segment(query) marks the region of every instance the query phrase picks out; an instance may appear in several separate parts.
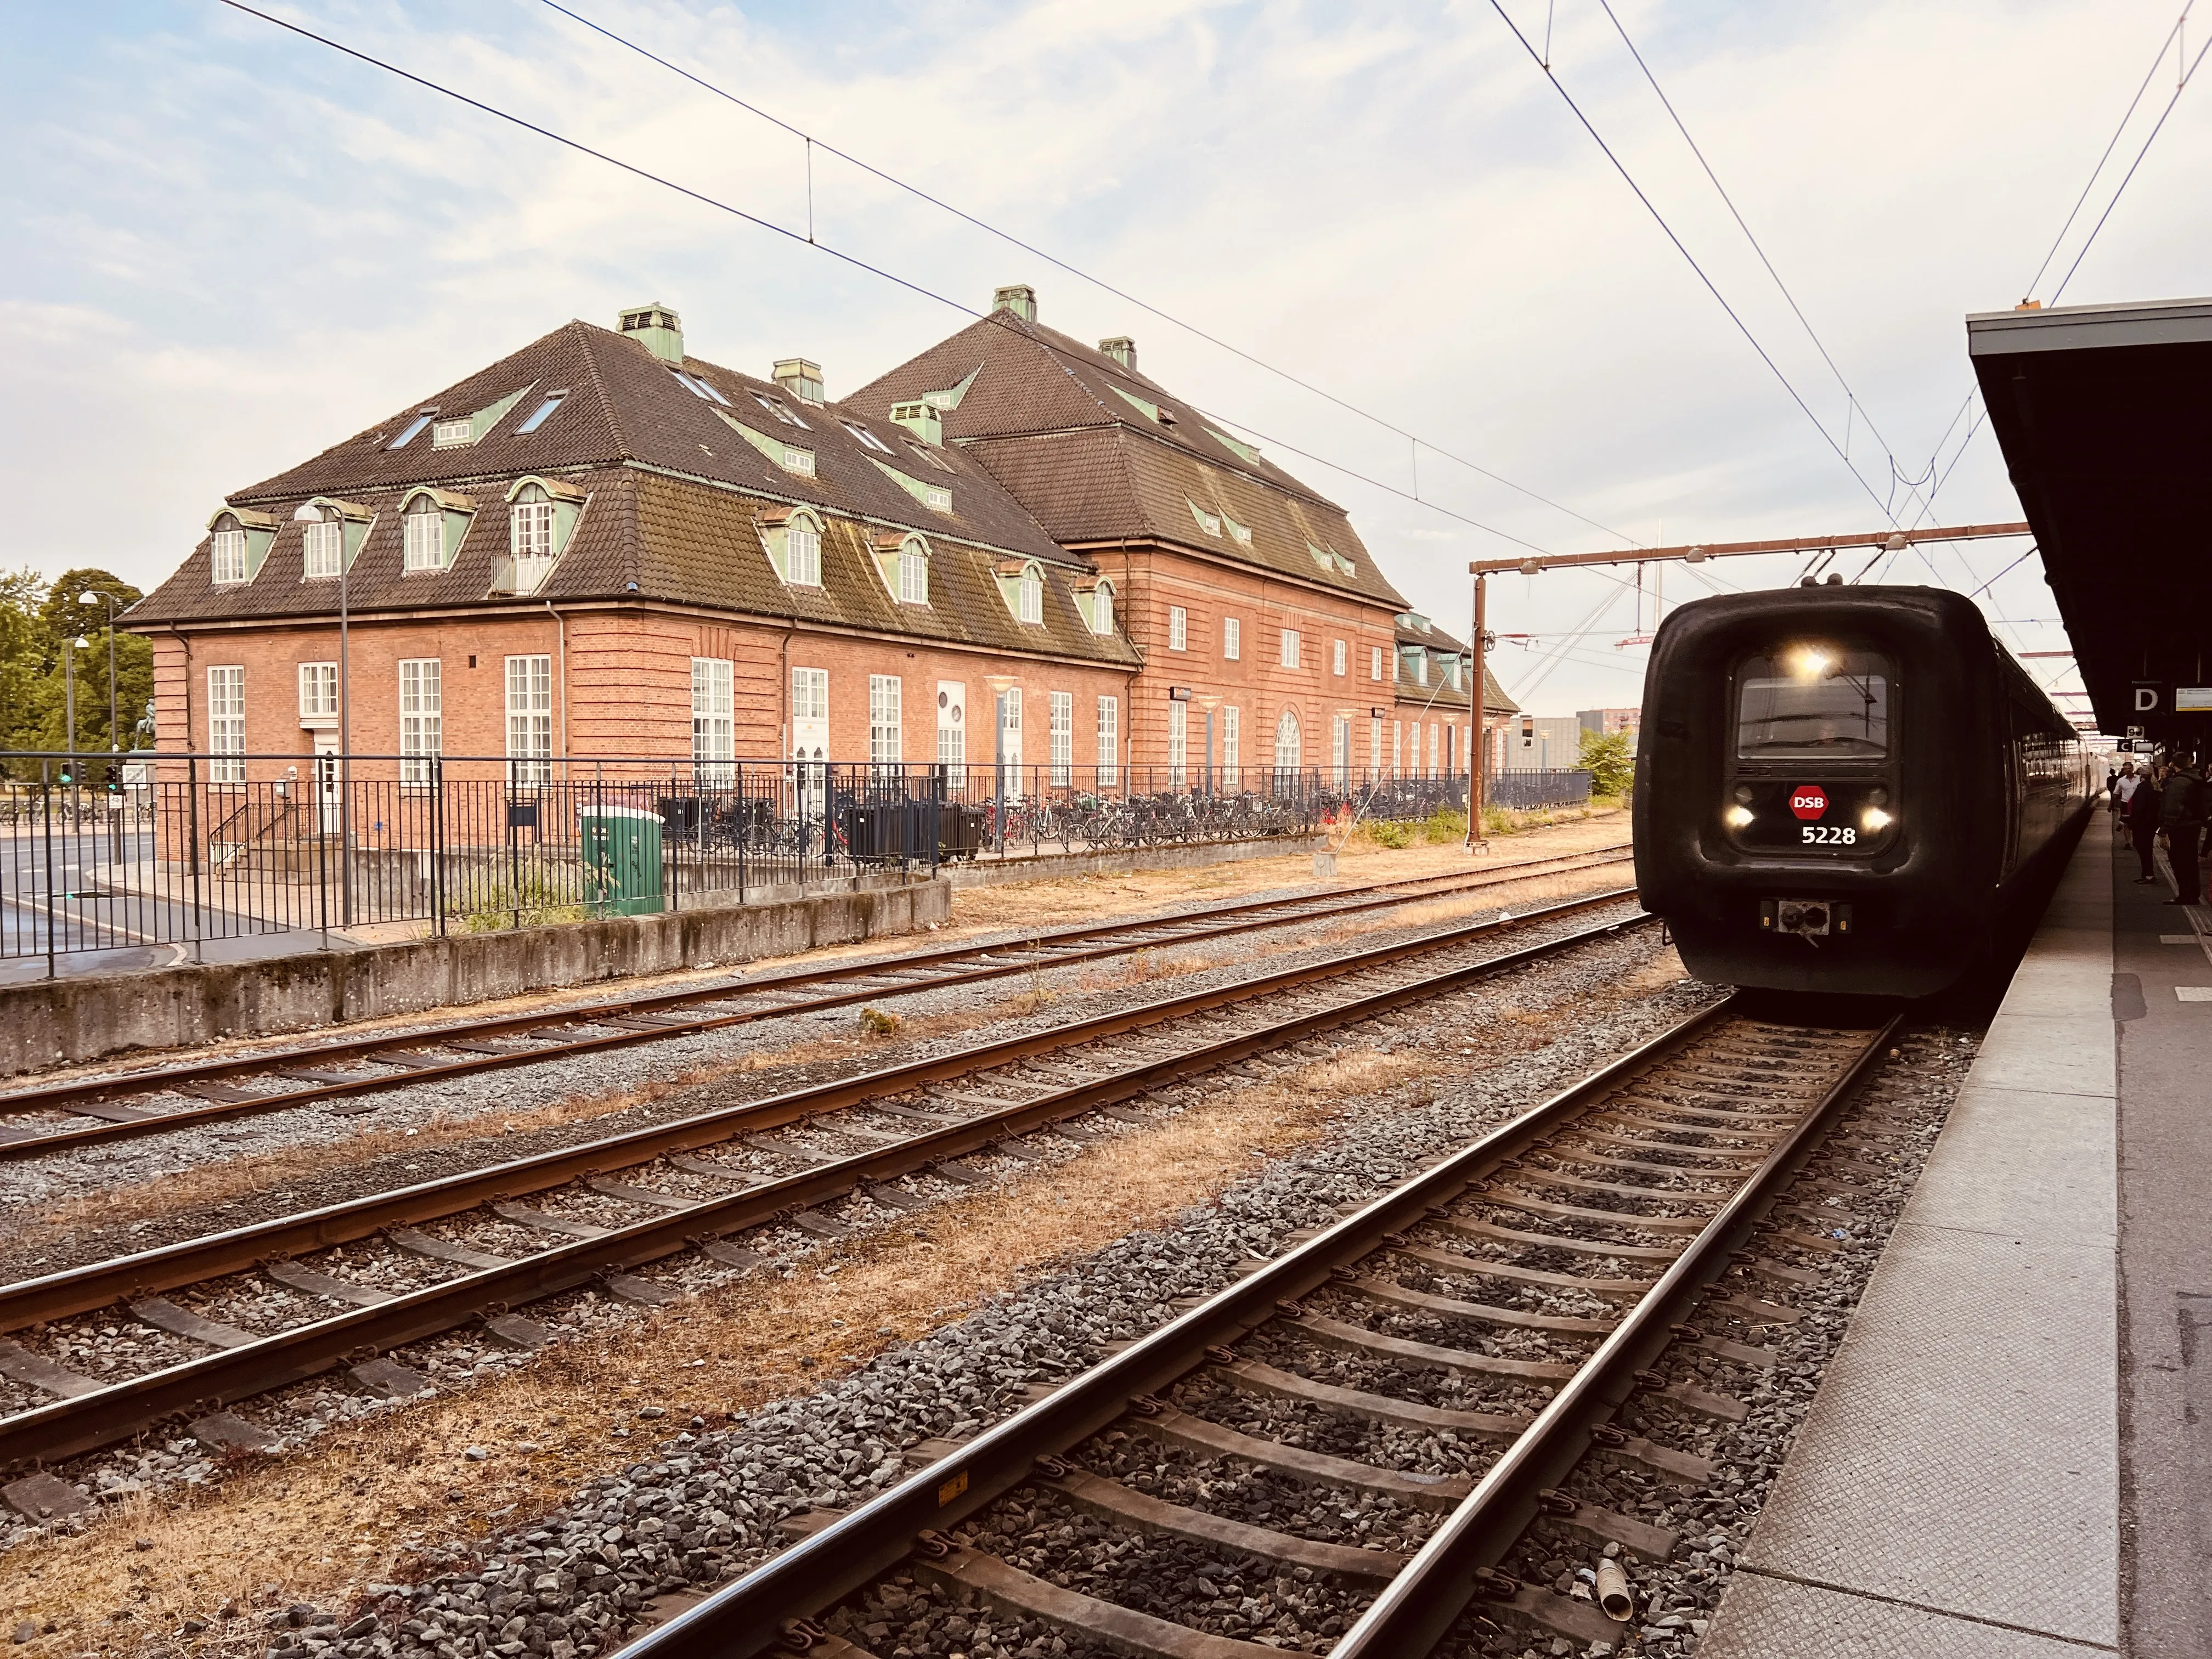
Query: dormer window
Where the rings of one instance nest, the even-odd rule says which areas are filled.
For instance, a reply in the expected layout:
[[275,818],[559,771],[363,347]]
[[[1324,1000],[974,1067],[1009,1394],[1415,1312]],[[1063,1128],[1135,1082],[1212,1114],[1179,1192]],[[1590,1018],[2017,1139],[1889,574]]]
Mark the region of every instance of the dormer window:
[[514,563],[514,585],[517,593],[533,592],[552,567],[555,546],[555,503],[542,485],[533,483],[525,486],[512,506],[510,523],[511,552]]
[[802,507],[775,508],[761,514],[757,522],[764,546],[777,575],[790,586],[820,586],[822,582],[821,557],[822,520],[809,509]]
[[476,505],[471,498],[428,487],[420,487],[410,493],[403,508],[403,568],[406,573],[447,569]]
[[474,422],[469,416],[437,421],[433,430],[433,447],[441,449],[469,446],[474,441]]
[[922,605],[929,605],[929,563],[927,551],[917,538],[908,538],[902,545],[897,556],[897,596],[901,603]]
[[1024,567],[1017,583],[1017,617],[1024,624],[1041,624],[1042,621],[1042,600],[1044,584],[1042,568],[1034,562]]
[[1223,521],[1221,515],[1200,507],[1196,502],[1187,498],[1187,502],[1198,526],[1208,534],[1218,537],[1223,533]]
[[1095,588],[1092,599],[1091,629],[1095,635],[1109,635],[1115,632],[1115,591],[1110,582],[1101,580]]
[[335,578],[341,574],[344,556],[344,524],[335,508],[317,508],[319,517],[307,525],[303,533],[303,575],[309,579]]
[[211,538],[211,580],[217,585],[241,584],[248,580],[248,537],[235,515],[225,514],[217,519]]

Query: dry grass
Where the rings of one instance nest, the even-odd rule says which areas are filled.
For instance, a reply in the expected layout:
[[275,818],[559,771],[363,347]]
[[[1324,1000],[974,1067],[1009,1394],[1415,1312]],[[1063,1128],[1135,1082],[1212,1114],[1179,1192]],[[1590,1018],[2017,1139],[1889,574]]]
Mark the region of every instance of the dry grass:
[[[348,1613],[368,1583],[417,1577],[426,1548],[469,1541],[557,1506],[593,1478],[623,1467],[694,1413],[718,1422],[822,1383],[1138,1229],[1170,1223],[1188,1206],[1209,1201],[1255,1166],[1321,1139],[1343,1103],[1427,1078],[1460,1073],[1543,1045],[1563,1026],[1681,977],[1681,964],[1667,951],[1601,994],[1552,1008],[1506,1006],[1486,1028],[1478,1054],[1360,1049],[1281,1073],[991,1188],[963,1194],[918,1218],[926,1239],[905,1224],[823,1251],[793,1279],[753,1277],[693,1299],[619,1333],[556,1348],[529,1368],[464,1392],[328,1431],[308,1451],[276,1462],[241,1462],[210,1489],[137,1496],[104,1515],[82,1534],[26,1543],[0,1563],[0,1618],[58,1625],[23,1650],[27,1659],[150,1650],[237,1656],[263,1645],[246,1618],[216,1622],[194,1638],[175,1635],[185,1617],[209,1618],[227,1597],[249,1611],[302,1600]],[[635,1415],[648,1403],[670,1414],[648,1425]],[[491,1453],[483,1463],[463,1459],[470,1445]]]
[[[753,1277],[699,1297],[623,1334],[561,1347],[523,1371],[460,1394],[331,1431],[298,1457],[241,1467],[210,1491],[134,1497],[79,1538],[39,1540],[12,1552],[0,1577],[0,1616],[56,1621],[62,1628],[24,1650],[31,1655],[132,1649],[234,1597],[245,1607],[305,1600],[344,1612],[367,1583],[408,1578],[424,1540],[479,1538],[495,1528],[494,1512],[543,1513],[593,1477],[624,1465],[695,1412],[718,1419],[806,1389],[1136,1229],[1162,1224],[1250,1172],[1255,1158],[1277,1158],[1318,1138],[1340,1102],[1419,1073],[1427,1060],[1369,1052],[1318,1064],[1111,1140],[1011,1184],[961,1196],[923,1216],[927,1241],[903,1227],[829,1251],[793,1280]],[[167,1645],[206,1653],[240,1648],[254,1638],[217,1621],[203,1637]],[[649,1427],[635,1419],[641,1403],[665,1405],[671,1415]],[[471,1444],[493,1453],[479,1464],[460,1455]]]

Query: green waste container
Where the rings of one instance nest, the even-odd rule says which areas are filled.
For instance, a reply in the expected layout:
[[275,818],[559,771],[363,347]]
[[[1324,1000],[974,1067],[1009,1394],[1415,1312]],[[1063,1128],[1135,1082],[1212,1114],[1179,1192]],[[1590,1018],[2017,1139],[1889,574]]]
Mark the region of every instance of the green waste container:
[[654,812],[619,805],[600,805],[580,813],[580,837],[587,886],[599,915],[635,915],[657,913],[664,909],[661,847],[662,822]]

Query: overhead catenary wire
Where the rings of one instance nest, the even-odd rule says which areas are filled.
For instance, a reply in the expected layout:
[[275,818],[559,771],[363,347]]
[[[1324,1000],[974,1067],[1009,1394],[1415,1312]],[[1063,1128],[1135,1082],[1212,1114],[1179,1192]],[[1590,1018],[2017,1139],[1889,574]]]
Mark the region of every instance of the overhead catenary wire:
[[2023,301],[2032,299],[2037,284],[2042,280],[2083,207],[2164,60],[2166,48],[2173,44],[2193,7],[2194,0],[2187,0],[2152,60],[2140,84],[2041,263],[2023,290]]
[[1683,241],[1663,215],[1505,10],[1500,0],[1490,0],[1494,11],[1567,105],[1569,109],[1739,331],[1856,482],[1892,524],[1897,521],[1888,505],[1850,463],[1834,437]]
[[[975,307],[844,251],[816,235],[803,234],[635,163],[627,161],[301,25],[237,0],[219,0],[221,3],[557,144],[844,263],[973,319],[987,315]],[[1345,465],[1261,432],[1245,423],[1192,404],[1192,408],[1206,417],[1249,433],[1267,444],[1540,555],[1552,550]]]
[[1424,449],[1632,546],[1640,545],[1634,538],[1437,443],[1166,310],[1110,282],[814,135],[557,0],[541,0],[542,3],[599,36],[631,52],[698,88],[805,142],[810,151],[817,149],[921,201],[1292,386],[1407,440],[1416,447],[1413,461],[1418,479],[1418,450]]
[[[1893,494],[1897,484],[1903,482],[1910,492],[1914,485],[1898,473],[1893,447],[1881,431],[1765,251],[1611,5],[1610,0],[1600,0],[1600,4],[1650,88],[1743,235],[1847,399],[1846,439],[1840,453],[1850,465],[1848,432],[1853,413],[1881,446],[1891,472]],[[1933,477],[1932,460],[1927,474]]]

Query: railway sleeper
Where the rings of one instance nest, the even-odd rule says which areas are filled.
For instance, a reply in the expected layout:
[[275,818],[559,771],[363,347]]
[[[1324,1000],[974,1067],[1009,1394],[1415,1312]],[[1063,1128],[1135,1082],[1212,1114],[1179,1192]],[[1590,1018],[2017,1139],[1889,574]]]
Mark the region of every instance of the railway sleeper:
[[1206,1456],[1254,1466],[1316,1486],[1348,1488],[1389,1497],[1420,1509],[1442,1514],[1471,1492],[1474,1482],[1467,1477],[1411,1474],[1291,1445],[1247,1433],[1162,1404],[1150,1413],[1139,1409],[1122,1420],[1121,1426],[1154,1440]]
[[954,1546],[939,1559],[919,1554],[910,1567],[916,1578],[941,1586],[966,1599],[979,1599],[1005,1613],[1054,1623],[1137,1659],[1279,1659],[1280,1649],[1210,1634],[1048,1583],[994,1556]]

